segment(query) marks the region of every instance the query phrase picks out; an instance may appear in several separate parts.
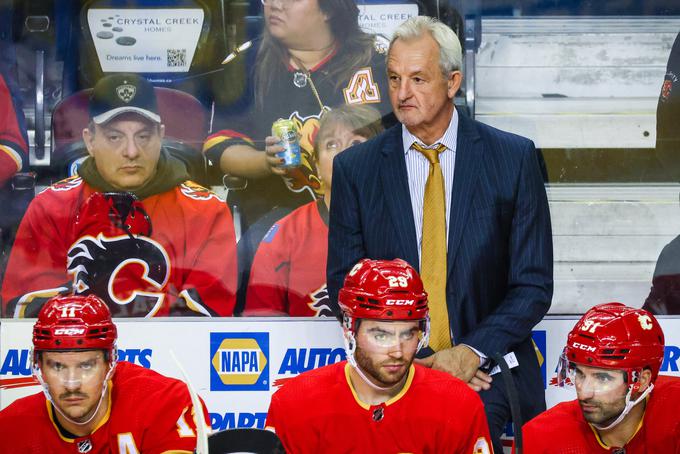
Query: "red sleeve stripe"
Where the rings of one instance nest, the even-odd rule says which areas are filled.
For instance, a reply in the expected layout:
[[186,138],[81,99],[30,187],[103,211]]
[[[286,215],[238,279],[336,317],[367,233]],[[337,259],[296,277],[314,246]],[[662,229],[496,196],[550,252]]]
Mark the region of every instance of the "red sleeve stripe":
[[254,146],[253,140],[249,137],[232,130],[221,130],[209,136],[208,137],[203,146],[203,150],[204,152],[208,150],[216,145],[221,143],[225,141],[237,139],[244,141]]
[[16,171],[20,171],[22,167],[22,159],[20,154],[16,151],[10,147],[4,144],[0,144],[0,152],[7,155],[16,165]]

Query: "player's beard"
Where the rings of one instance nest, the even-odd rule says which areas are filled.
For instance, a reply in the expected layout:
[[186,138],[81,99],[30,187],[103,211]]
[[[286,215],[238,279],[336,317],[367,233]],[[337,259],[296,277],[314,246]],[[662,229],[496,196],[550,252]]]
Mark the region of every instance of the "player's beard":
[[[414,354],[411,354],[409,358],[405,355],[398,359],[388,358],[379,362],[372,359],[370,355],[357,346],[355,356],[357,364],[377,386],[388,388],[392,387],[404,380],[409,370]],[[386,365],[402,365],[403,367],[396,373],[390,373],[382,367]]]
[[584,405],[596,407],[595,411],[582,411],[584,418],[587,422],[601,426],[607,426],[617,418],[621,414],[625,407],[625,396],[613,401],[609,402],[595,399],[595,398],[579,400],[579,403],[583,410]]

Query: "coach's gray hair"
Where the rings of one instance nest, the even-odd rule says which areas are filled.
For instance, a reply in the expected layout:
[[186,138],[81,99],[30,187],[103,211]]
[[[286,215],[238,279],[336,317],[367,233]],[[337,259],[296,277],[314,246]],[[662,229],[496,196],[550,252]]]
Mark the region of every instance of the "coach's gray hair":
[[439,61],[441,70],[445,77],[448,77],[449,72],[460,70],[462,66],[462,48],[458,37],[453,30],[443,23],[434,18],[426,16],[416,16],[410,18],[401,24],[395,31],[390,43],[390,48],[397,39],[407,40],[405,41],[421,38],[425,33],[429,33],[439,46],[440,50],[440,56]]

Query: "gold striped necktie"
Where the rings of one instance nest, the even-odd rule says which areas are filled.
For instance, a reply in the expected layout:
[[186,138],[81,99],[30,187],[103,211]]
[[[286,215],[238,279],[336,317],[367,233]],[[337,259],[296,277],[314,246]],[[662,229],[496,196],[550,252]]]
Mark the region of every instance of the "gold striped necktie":
[[428,301],[431,323],[430,346],[433,350],[438,351],[452,347],[446,297],[447,257],[445,192],[443,175],[439,159],[439,154],[447,149],[445,145],[439,143],[427,148],[414,141],[412,148],[425,156],[430,163],[429,175],[426,184],[423,203],[423,215],[420,274],[428,294]]

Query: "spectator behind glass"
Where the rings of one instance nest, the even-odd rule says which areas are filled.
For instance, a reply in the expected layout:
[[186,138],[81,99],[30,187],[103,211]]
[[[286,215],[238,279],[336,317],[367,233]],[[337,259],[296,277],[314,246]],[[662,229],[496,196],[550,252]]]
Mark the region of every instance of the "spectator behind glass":
[[[662,85],[657,107],[657,135],[656,150],[658,158],[668,171],[669,178],[674,181],[680,181],[680,32],[676,37],[669,58],[665,77]],[[680,314],[680,235],[663,247],[657,261],[653,276],[652,287],[643,307],[656,315]]]
[[345,105],[327,112],[322,116],[315,144],[316,165],[324,190],[323,199],[311,202],[297,209],[273,225],[260,244],[254,259],[247,294],[245,315],[261,315],[284,314],[295,316],[334,316],[329,306],[326,285],[326,272],[328,224],[328,210],[330,205],[333,158],[347,148],[365,141],[383,131],[379,111],[369,106],[351,106]]
[[670,53],[665,76],[661,89],[657,107],[657,121],[656,152],[659,159],[668,172],[669,179],[673,181],[680,181],[680,32],[676,37]]
[[[249,179],[247,187],[236,195],[235,203],[241,207],[243,227],[249,226],[274,207],[294,209],[322,195],[323,191],[314,163],[314,143],[323,110],[346,104],[374,104],[383,115],[390,113],[385,75],[384,48],[377,47],[373,36],[362,31],[358,24],[358,8],[353,0],[263,0],[265,27],[262,38],[238,47],[243,50],[225,58],[225,70],[219,76],[217,99],[222,95],[222,107],[217,109],[216,132],[207,138],[203,148],[210,160],[224,173]],[[283,150],[271,134],[272,123],[280,118],[293,120],[299,129],[303,164],[291,171],[280,167],[281,159],[275,155]],[[231,91],[237,79],[246,81],[245,92],[236,94],[236,100],[225,93]]]
[[38,195],[32,202],[19,228],[2,287],[2,301],[5,317],[35,317],[46,300],[57,293],[72,291],[76,294],[95,294],[106,302],[114,316],[203,315],[231,316],[235,302],[236,273],[235,240],[232,217],[225,203],[209,191],[188,180],[185,165],[161,147],[164,128],[158,112],[155,91],[149,82],[137,75],[120,73],[101,79],[94,88],[90,101],[90,124],[83,131],[83,138],[90,156],[80,166],[79,175],[57,183]]
[[656,315],[675,315],[680,314],[680,234],[664,246],[658,258],[653,275],[651,290],[644,303],[643,308]]
[[28,152],[25,124],[22,110],[17,97],[13,95],[13,90],[10,90],[10,86],[4,73],[0,72],[0,189],[4,188],[15,173],[21,171],[27,158]]

